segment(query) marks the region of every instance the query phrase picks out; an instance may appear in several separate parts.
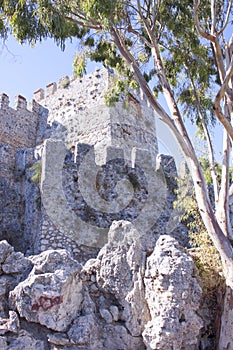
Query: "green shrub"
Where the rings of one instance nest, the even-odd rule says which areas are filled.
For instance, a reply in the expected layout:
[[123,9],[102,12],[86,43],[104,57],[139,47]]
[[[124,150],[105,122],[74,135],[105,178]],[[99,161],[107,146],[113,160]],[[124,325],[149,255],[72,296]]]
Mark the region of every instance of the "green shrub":
[[41,180],[42,167],[42,163],[40,159],[39,161],[37,161],[32,167],[31,165],[30,171],[32,172],[31,181],[35,183],[40,184]]

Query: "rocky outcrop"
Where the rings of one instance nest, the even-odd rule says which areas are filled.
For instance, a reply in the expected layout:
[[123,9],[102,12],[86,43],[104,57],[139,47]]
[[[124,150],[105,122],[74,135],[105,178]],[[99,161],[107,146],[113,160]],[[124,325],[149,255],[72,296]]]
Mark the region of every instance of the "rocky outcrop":
[[50,329],[58,331],[66,331],[68,327],[71,323],[78,315],[83,298],[82,293],[82,282],[79,276],[81,269],[80,264],[72,258],[68,252],[63,250],[44,252],[37,256],[30,258],[33,264],[33,268],[27,279],[17,285],[17,286],[10,294],[10,299],[16,310],[19,312],[20,316],[26,318],[27,321],[40,323]]
[[192,350],[196,350],[197,338],[202,325],[202,321],[198,314],[198,309],[201,296],[201,289],[197,282],[195,277],[193,277],[194,265],[192,258],[182,251],[174,238],[164,235],[159,238],[153,253],[148,257],[144,281],[145,283],[145,296],[150,311],[151,319],[145,326],[143,333],[143,338],[146,345],[152,349],[162,349],[171,350],[176,349],[185,350],[187,349]]
[[38,255],[27,258],[17,252],[5,241],[0,242],[0,264],[1,268],[0,283],[2,310],[0,324],[0,346],[1,350],[20,349],[34,349],[38,350],[51,349],[73,350],[77,349],[88,350],[167,350],[174,349],[179,350],[198,349],[198,335],[202,325],[198,312],[201,290],[194,275],[194,264],[191,257],[182,250],[176,240],[167,235],[163,235],[159,238],[153,251],[145,251],[142,243],[142,236],[129,221],[113,222],[109,232],[108,242],[100,251],[97,257],[89,260],[83,265],[79,264],[67,250],[48,250]]

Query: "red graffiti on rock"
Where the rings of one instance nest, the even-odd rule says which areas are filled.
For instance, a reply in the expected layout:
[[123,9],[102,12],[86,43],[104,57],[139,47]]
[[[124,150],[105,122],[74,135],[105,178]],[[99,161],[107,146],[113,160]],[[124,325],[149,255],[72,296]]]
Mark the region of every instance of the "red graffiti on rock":
[[63,301],[63,296],[50,297],[48,296],[40,296],[40,297],[32,306],[31,310],[33,311],[37,311],[41,308],[45,311],[49,309],[55,305],[58,305],[62,303]]

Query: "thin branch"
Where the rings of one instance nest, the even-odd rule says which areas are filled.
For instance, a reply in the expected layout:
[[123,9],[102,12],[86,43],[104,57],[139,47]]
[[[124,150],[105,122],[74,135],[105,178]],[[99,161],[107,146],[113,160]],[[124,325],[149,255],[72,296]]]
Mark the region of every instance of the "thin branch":
[[211,41],[214,42],[214,36],[208,33],[204,32],[201,28],[199,21],[198,12],[199,0],[193,0],[194,8],[194,18],[195,26],[199,35],[206,39]]
[[220,45],[218,36],[217,34],[214,38],[213,46],[215,55],[216,62],[219,72],[219,74],[220,78],[222,84],[225,78],[226,73],[224,65],[224,63],[221,46]]
[[218,35],[221,35],[224,31],[229,22],[229,18],[231,13],[231,9],[233,1],[233,0],[230,0],[229,2],[226,16],[225,23],[224,23],[222,28],[218,31]]
[[217,203],[216,210],[217,217],[219,224],[222,229],[224,233],[228,238],[232,239],[232,228],[230,223],[229,212],[229,171],[230,149],[230,142],[228,134],[225,128],[224,130],[223,141],[223,155],[222,164],[221,185],[221,189],[219,195],[219,202]]
[[[216,203],[218,201],[219,193],[219,188],[217,179],[217,175],[215,167],[215,163],[213,146],[212,144],[210,135],[203,115],[202,112],[199,99],[194,82],[192,78],[190,77],[191,84],[193,88],[194,96],[196,101],[198,112],[201,122],[205,136],[207,143],[209,160],[210,166],[210,170],[214,188],[215,199]],[[186,66],[187,71],[188,73],[188,70]]]
[[141,40],[149,47],[152,48],[152,44],[143,36],[138,32],[132,28],[131,23],[128,28],[128,30],[129,32],[134,34]]
[[216,31],[216,2],[215,0],[211,0],[211,20],[212,18],[211,27],[211,34],[214,35]]
[[85,22],[77,20],[71,17],[67,16],[65,16],[65,19],[70,22],[75,23],[85,28],[99,30],[103,29],[101,28],[103,27],[99,25],[99,26],[93,24],[89,24]]
[[214,109],[217,116],[221,123],[224,125],[230,136],[232,141],[233,141],[233,128],[230,122],[225,116],[222,111],[220,103],[222,99],[227,92],[229,88],[229,83],[233,75],[233,55],[231,58],[231,61],[224,80],[222,84],[220,89],[217,94],[214,103]]
[[164,123],[167,124],[172,131],[175,135],[178,140],[179,144],[182,145],[183,152],[185,153],[187,157],[191,157],[190,149],[184,143],[184,139],[176,127],[174,122],[163,108],[158,102],[153,95],[146,81],[137,65],[137,64],[134,58],[127,49],[118,32],[116,28],[112,27],[111,33],[118,48],[120,52],[128,64],[132,69],[135,75],[135,77],[151,105],[155,111],[159,116]]

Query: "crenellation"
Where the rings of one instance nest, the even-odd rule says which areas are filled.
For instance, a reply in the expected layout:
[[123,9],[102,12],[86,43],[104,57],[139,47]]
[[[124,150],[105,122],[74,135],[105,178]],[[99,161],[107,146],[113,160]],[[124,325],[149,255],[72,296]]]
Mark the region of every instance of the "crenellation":
[[46,87],[46,96],[49,96],[55,94],[55,93],[57,90],[57,86],[56,82],[55,82],[48,84]]
[[34,113],[39,114],[41,109],[41,105],[34,99],[30,101],[29,106],[29,111],[34,112]]
[[38,90],[34,92],[34,100],[38,102],[44,99],[45,96],[44,89],[41,88],[39,89]]
[[9,107],[9,101],[10,103],[9,99],[9,96],[7,94],[3,93],[0,95],[0,109],[3,109]]
[[6,94],[2,94],[0,99],[1,103],[0,114],[0,141],[6,144],[11,145],[12,149],[16,150],[18,148],[28,148],[36,146],[37,131],[37,127],[40,119],[41,110],[41,106],[34,100],[30,102],[29,109],[27,107],[27,102],[26,98],[20,95],[16,96],[15,101],[15,108],[9,107],[9,98]]
[[22,109],[27,109],[27,101],[25,97],[21,95],[17,95],[15,98],[15,107],[13,107],[17,110]]

